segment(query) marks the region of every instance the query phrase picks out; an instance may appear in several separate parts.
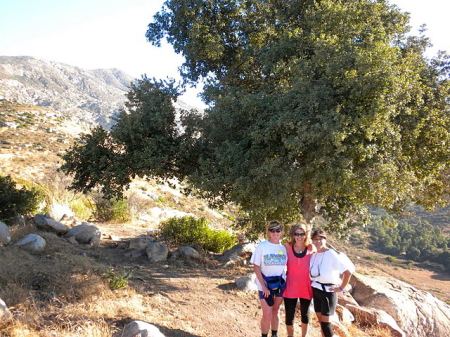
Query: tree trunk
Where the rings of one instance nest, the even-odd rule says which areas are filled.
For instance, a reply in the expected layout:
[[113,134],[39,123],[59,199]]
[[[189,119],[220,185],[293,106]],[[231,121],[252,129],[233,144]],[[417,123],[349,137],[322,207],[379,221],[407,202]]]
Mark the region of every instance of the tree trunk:
[[302,198],[300,202],[301,213],[302,213],[304,219],[307,223],[308,225],[312,226],[312,223],[314,219],[318,214],[318,205],[315,199],[311,198],[311,187],[310,183],[304,183],[303,197]]

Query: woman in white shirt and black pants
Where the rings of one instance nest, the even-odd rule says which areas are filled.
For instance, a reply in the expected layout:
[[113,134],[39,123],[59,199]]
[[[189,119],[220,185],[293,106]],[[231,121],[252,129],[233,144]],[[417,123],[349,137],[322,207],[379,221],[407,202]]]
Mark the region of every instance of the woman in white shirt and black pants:
[[329,318],[334,315],[338,298],[337,292],[343,292],[355,270],[353,263],[345,256],[339,253],[333,249],[329,249],[326,244],[326,235],[323,230],[315,230],[311,236],[313,244],[318,250],[311,258],[310,263],[310,276],[312,283],[313,291],[314,309],[321,326],[324,337],[333,337],[333,332]]

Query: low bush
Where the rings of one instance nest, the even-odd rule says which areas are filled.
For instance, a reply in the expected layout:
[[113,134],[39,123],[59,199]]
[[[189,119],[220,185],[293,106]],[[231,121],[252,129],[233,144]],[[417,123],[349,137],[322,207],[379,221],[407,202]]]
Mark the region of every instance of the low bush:
[[168,219],[160,224],[161,236],[165,238],[171,244],[182,246],[184,245],[199,244],[206,250],[211,251],[216,253],[220,253],[227,249],[231,248],[236,242],[236,237],[224,231],[214,230],[210,228],[206,219],[201,217],[200,219],[190,216],[186,216],[181,218],[177,217]]
[[129,286],[128,285],[128,279],[130,278],[132,274],[132,270],[128,270],[126,271],[121,273],[116,271],[112,268],[110,268],[103,274],[103,278],[107,279],[108,281],[109,286],[111,290],[115,290]]
[[388,262],[393,262],[391,263],[397,262],[397,258],[391,256],[387,256],[386,259]]
[[0,221],[7,223],[12,222],[15,216],[34,212],[36,211],[40,201],[40,193],[35,189],[28,190],[24,188],[17,188],[15,183],[10,176],[0,176]]
[[125,222],[130,220],[131,216],[126,199],[110,199],[98,198],[95,202],[95,206],[94,215],[98,220],[103,221],[112,221]]
[[89,219],[93,214],[93,206],[92,204],[87,197],[83,195],[75,199],[71,200],[69,204],[71,209],[72,209],[78,219]]

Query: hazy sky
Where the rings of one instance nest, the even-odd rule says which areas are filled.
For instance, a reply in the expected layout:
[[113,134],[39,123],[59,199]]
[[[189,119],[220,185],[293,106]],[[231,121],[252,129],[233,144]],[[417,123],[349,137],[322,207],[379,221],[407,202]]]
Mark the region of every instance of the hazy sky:
[[[145,73],[149,77],[164,78],[168,76],[178,78],[177,70],[183,60],[181,56],[175,54],[170,45],[159,48],[153,47],[145,38],[146,27],[152,20],[153,15],[161,8],[164,0],[0,0],[0,56],[17,56],[26,55],[76,66],[86,69],[107,68],[118,68],[133,76],[138,78]],[[433,43],[432,56],[439,49],[450,52],[450,22],[448,15],[450,4],[449,0],[390,0],[403,10],[411,13],[411,24],[415,27],[412,31],[416,34],[418,25],[426,23],[428,29],[427,35]],[[188,103],[200,107],[204,106],[196,96],[196,90],[192,90],[182,98]]]

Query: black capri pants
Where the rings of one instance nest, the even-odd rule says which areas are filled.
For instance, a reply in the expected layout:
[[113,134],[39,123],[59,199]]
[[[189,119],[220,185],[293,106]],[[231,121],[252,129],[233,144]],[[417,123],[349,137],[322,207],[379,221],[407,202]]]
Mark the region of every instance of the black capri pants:
[[324,316],[330,316],[334,315],[338,300],[337,293],[333,292],[326,292],[322,290],[313,287],[314,309],[316,313],[320,313]]
[[[285,314],[285,324],[290,326],[294,325],[295,310],[296,308],[298,298],[284,298]],[[311,302],[312,301],[307,299],[301,298],[299,298],[300,302],[301,322],[305,324],[309,324],[309,307]]]

